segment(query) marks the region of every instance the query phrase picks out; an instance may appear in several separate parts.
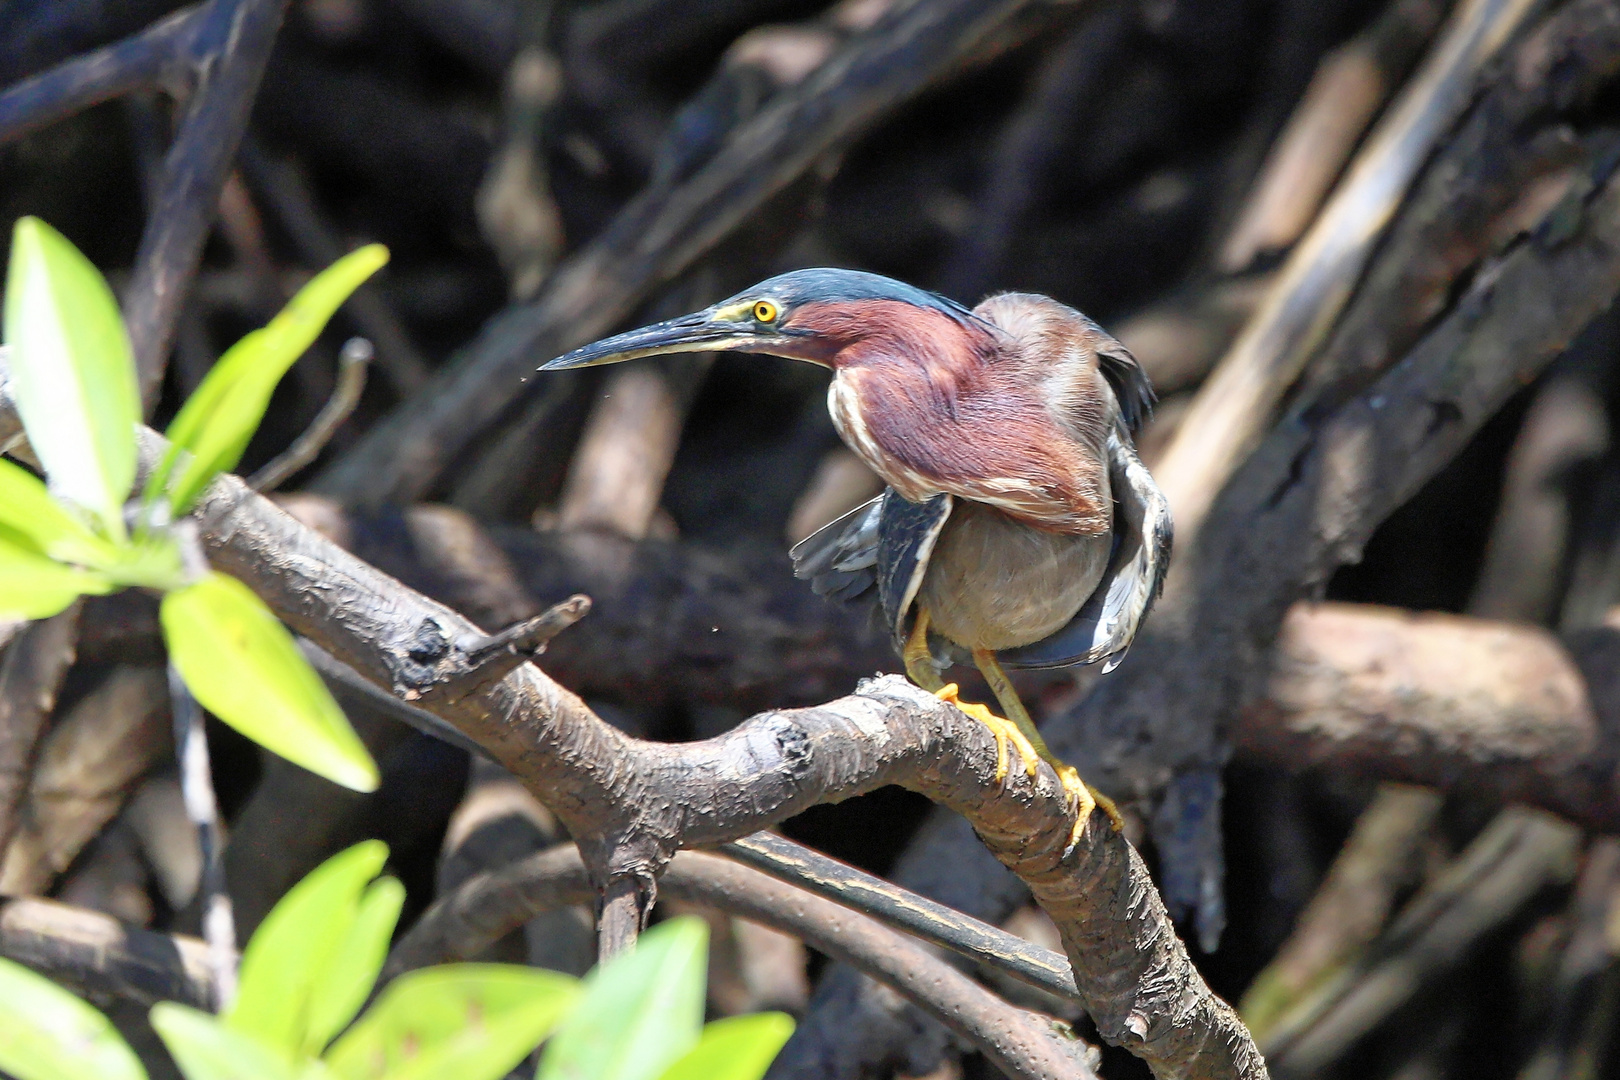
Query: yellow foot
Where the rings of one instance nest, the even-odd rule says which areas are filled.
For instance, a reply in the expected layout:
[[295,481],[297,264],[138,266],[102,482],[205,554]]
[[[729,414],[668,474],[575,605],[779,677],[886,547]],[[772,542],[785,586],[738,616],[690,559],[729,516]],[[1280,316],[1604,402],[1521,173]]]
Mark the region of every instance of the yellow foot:
[[952,683],[935,692],[937,697],[953,705],[968,716],[985,724],[996,738],[998,756],[996,778],[998,783],[1004,780],[1009,770],[1009,743],[1019,750],[1026,772],[1032,778],[1037,774],[1040,758],[1038,751],[1020,728],[1011,721],[995,715],[983,704],[961,702],[958,695],[958,684]]
[[1055,763],[1054,768],[1068,798],[1070,807],[1075,816],[1068,843],[1063,853],[1065,857],[1076,847],[1093,810],[1099,808],[1107,815],[1116,832],[1124,829],[1124,821],[1115,803],[1109,798],[1086,785],[1074,767]]
[[1105,795],[1094,790],[1081,779],[1076,769],[1047,754],[1042,754],[1017,724],[994,714],[985,705],[960,701],[958,684],[952,683],[935,692],[936,696],[989,727],[997,742],[997,783],[1003,781],[1009,770],[1009,744],[1017,748],[1022,757],[1027,774],[1032,778],[1037,774],[1039,761],[1044,760],[1051,764],[1066,794],[1069,810],[1075,815],[1068,843],[1063,853],[1065,857],[1076,847],[1093,810],[1101,808],[1116,831],[1123,831],[1124,821],[1115,803]]

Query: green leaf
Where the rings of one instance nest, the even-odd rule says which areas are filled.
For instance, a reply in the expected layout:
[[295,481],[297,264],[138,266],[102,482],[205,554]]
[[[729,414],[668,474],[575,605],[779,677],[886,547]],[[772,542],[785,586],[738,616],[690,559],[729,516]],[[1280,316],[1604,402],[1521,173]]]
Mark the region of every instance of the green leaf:
[[597,967],[585,979],[585,994],[563,1029],[550,1041],[542,1057],[536,1080],[653,1080],[697,1043],[703,1016],[708,930],[703,920],[688,916],[668,920],[644,934],[636,948]]
[[162,1002],[151,1008],[150,1021],[187,1080],[297,1080],[300,1071],[288,1056],[243,1033],[233,1030],[212,1015],[174,1002]]
[[167,591],[183,587],[187,579],[178,546],[172,536],[165,533],[146,533],[114,548],[111,557],[104,561],[89,564],[119,586],[128,587],[146,587]]
[[131,348],[116,301],[101,274],[67,239],[37,218],[23,217],[15,224],[6,289],[4,320],[5,339],[12,348],[10,363],[19,415],[54,491],[92,514],[108,537],[117,540],[126,536],[121,509],[134,481],[136,468],[135,428],[140,419],[140,402]]
[[[178,548],[169,536],[153,534],[117,544],[95,534],[75,513],[51,496],[41,481],[15,464],[0,458],[0,542],[64,563],[75,564],[100,572],[81,582],[93,580],[103,586],[144,586],[165,589],[177,587],[184,581]],[[76,592],[106,592],[109,588],[87,585]],[[54,582],[61,575],[46,570]],[[40,586],[55,593],[47,581]]]
[[213,571],[194,583],[165,594],[159,611],[170,658],[199,702],[225,722],[282,757],[343,786],[368,793],[378,786],[378,769],[335,701],[298,649],[291,636],[251,590],[235,579]]
[[167,433],[172,446],[147,486],[146,497],[148,504],[164,491],[177,465],[181,471],[168,492],[172,512],[183,513],[219,473],[235,468],[262,419],[277,384],[296,360],[310,347],[340,305],[368,278],[388,261],[388,250],[375,243],[352,252],[313,278],[266,327],[246,335],[222,356],[176,416]]
[[146,1080],[147,1074],[138,1059],[104,1014],[51,981],[10,960],[0,959],[0,1070],[20,1080],[81,1080],[90,1076],[100,1080]]
[[[302,1053],[310,1041],[311,1022],[316,1013],[316,1001],[329,993],[324,985],[357,922],[363,890],[381,870],[389,852],[385,844],[373,840],[355,845],[325,861],[290,890],[269,913],[243,952],[237,997],[224,1018],[229,1028],[290,1053]],[[321,1022],[329,1024],[336,1002],[324,1004]]]
[[374,882],[360,900],[349,932],[332,955],[323,977],[316,983],[310,1004],[308,1026],[302,1049],[306,1054],[317,1055],[354,1017],[367,998],[385,961],[391,938],[405,900],[405,889],[397,879],[384,878]]
[[795,1028],[794,1020],[785,1013],[770,1012],[719,1020],[706,1025],[698,1045],[674,1063],[660,1076],[658,1080],[760,1080]]
[[579,981],[548,970],[493,964],[450,964],[408,973],[389,985],[372,1008],[335,1043],[325,1059],[333,1072],[346,1080],[431,1080],[438,1077],[454,1077],[458,1080],[498,1080],[544,1039],[579,997]]
[[100,595],[114,591],[117,586],[104,575],[63,565],[32,549],[8,530],[0,526],[0,619],[41,619],[59,613],[81,594]]
[[82,521],[49,494],[44,484],[36,477],[13,462],[0,458],[0,527],[9,528],[27,539],[30,546],[56,560],[94,566],[100,566],[117,559],[119,548],[96,534]]

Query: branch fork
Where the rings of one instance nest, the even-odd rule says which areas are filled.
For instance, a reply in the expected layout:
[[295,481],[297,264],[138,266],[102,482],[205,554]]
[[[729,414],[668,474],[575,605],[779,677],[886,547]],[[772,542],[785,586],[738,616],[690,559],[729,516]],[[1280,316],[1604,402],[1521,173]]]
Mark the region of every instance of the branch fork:
[[[749,836],[816,804],[846,799],[892,783],[907,787],[965,815],[994,854],[1023,880],[1060,930],[1079,996],[1104,1038],[1145,1059],[1159,1076],[1263,1079],[1265,1066],[1237,1015],[1210,992],[1188,958],[1138,854],[1101,814],[1090,818],[1074,851],[1065,858],[1071,827],[1067,794],[1049,766],[997,780],[995,739],[984,725],[896,675],[867,680],[853,694],[817,707],[763,712],[716,739],[668,746],[634,739],[612,727],[532,664],[520,662],[501,679],[488,676],[553,625],[567,623],[582,604],[539,622],[489,636],[456,612],[409,589],[301,524],[232,476],[216,479],[194,510],[210,562],[250,585],[285,622],[370,680],[408,698],[473,740],[545,802],[575,838],[592,886],[603,898],[608,948],[634,934],[655,881],[682,848],[713,846]],[[167,449],[160,435],[143,429],[138,444],[148,467]],[[0,378],[0,435],[14,410]]]

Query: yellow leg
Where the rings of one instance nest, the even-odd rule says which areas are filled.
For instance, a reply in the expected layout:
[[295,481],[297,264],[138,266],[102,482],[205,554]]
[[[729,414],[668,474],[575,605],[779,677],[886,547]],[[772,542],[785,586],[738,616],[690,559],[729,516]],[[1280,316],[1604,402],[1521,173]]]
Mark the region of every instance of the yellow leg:
[[928,650],[927,640],[930,618],[927,608],[918,603],[914,625],[902,653],[903,659],[908,676],[919,688],[936,693],[943,689],[944,684]]
[[[934,665],[926,643],[931,617],[926,607],[918,603],[914,625],[902,653],[908,677],[920,688],[932,692],[973,718],[985,723],[996,737],[998,753],[996,779],[998,783],[1005,778],[1009,767],[1009,742],[1024,743],[1023,737],[1014,725],[992,713],[983,705],[960,702],[956,683],[945,684]],[[1032,776],[1036,768],[1034,753],[1032,749],[1025,757]]]
[[1071,850],[1078,841],[1093,808],[1101,808],[1117,830],[1123,829],[1123,820],[1113,801],[1083,782],[1076,769],[1062,762],[1048,748],[1007,675],[992,651],[975,649],[973,654],[976,665],[984,676],[1010,722],[1020,734],[1020,749],[1025,755],[1026,766],[1032,776],[1036,770],[1036,755],[1052,766],[1068,795],[1076,816],[1068,846]]

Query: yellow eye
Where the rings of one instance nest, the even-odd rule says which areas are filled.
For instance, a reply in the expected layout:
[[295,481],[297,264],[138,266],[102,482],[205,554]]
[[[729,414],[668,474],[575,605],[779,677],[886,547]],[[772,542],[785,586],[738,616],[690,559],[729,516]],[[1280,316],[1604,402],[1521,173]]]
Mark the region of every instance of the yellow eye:
[[779,309],[775,304],[769,301],[761,300],[754,305],[753,314],[756,320],[763,323],[773,322],[778,317]]

